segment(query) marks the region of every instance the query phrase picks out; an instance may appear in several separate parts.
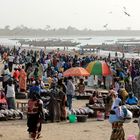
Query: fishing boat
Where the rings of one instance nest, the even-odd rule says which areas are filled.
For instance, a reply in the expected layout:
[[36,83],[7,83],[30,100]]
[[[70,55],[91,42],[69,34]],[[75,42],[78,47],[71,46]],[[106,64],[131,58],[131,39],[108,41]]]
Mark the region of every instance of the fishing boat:
[[81,43],[71,41],[69,40],[63,40],[58,39],[54,40],[28,40],[30,41],[24,40],[19,40],[19,43],[22,45],[37,46],[44,46],[42,47],[49,46],[53,46],[51,47],[56,46],[76,46],[80,44]]

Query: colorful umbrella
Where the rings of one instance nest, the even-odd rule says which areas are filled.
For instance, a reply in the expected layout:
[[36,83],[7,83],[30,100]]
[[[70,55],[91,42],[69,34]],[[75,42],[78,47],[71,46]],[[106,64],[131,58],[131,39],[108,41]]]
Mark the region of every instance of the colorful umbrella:
[[101,75],[106,76],[111,75],[111,71],[109,66],[108,65],[105,61],[92,61],[94,62],[90,62],[87,67],[86,70],[92,75]]
[[72,76],[89,76],[90,75],[89,72],[85,71],[87,70],[81,67],[73,67],[67,70],[63,73],[63,76],[67,77]]

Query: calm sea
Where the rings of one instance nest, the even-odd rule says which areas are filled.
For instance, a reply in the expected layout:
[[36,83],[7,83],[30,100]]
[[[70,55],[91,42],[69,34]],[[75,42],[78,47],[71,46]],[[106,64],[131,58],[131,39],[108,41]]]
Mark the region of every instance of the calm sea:
[[118,40],[123,39],[140,39],[140,37],[136,36],[133,37],[132,35],[132,37],[128,36],[122,36],[124,37],[120,36],[96,36],[90,37],[92,36],[88,37],[89,36],[83,37],[76,37],[71,36],[67,37],[35,37],[37,38],[33,37],[0,37],[0,44],[11,46],[16,45],[16,46],[20,45],[17,40],[11,40],[14,39],[29,39],[34,40],[43,39],[47,40],[45,39],[61,39],[75,41],[80,43],[80,45],[85,45],[89,44],[89,45],[107,43],[114,43]]
[[[33,37],[18,37],[14,38],[10,37],[0,37],[0,44],[5,45],[10,47],[15,46],[20,46],[20,45],[17,40],[12,40],[15,39],[25,39],[36,40],[45,39],[43,40],[52,39],[58,39],[69,40],[77,42],[81,43],[80,44],[79,46],[90,44],[88,45],[95,45],[105,43],[111,44],[114,43],[119,40],[126,39],[139,39],[140,41],[140,37],[132,36],[131,37],[125,36],[121,37],[123,36],[99,36],[87,37],[89,36],[83,37],[84,36],[80,37],[76,37],[70,36],[72,37],[35,37],[37,38]],[[109,54],[110,53],[113,58],[115,56],[115,52],[104,51],[100,51],[99,50],[98,55],[103,56],[108,56]],[[140,58],[139,54],[133,53],[125,53],[125,57],[128,58]],[[122,57],[122,53],[119,53],[118,51],[118,57]],[[68,49],[75,49],[75,47],[71,47]],[[53,49],[60,48],[58,47],[53,47]],[[63,46],[62,45],[62,48],[60,47],[62,50]],[[50,47],[46,48],[49,49],[50,49]],[[78,46],[77,49],[79,49]],[[52,47],[51,48],[52,50]]]

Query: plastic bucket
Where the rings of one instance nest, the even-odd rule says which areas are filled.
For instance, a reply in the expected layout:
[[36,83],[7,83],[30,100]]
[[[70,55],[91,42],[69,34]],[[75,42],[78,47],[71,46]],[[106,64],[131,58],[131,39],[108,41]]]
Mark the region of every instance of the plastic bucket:
[[103,121],[105,117],[105,113],[103,112],[98,111],[97,114],[97,120],[99,121]]
[[75,115],[74,114],[70,114],[72,115],[69,115],[69,122],[71,123],[75,123],[77,119]]

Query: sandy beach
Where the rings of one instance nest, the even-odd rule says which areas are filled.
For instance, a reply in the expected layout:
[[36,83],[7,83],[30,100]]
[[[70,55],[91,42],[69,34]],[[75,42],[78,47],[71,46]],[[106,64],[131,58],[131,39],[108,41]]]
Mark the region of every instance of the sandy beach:
[[[102,121],[98,121],[95,119],[88,119],[88,121],[84,123],[75,123],[71,124],[67,121],[68,122],[52,123],[47,123],[43,124],[42,135],[42,136],[41,140],[93,140],[91,139],[98,140],[109,140],[111,132],[111,124],[107,121],[109,120]],[[0,134],[0,140],[29,140],[28,134],[27,132],[26,119],[22,120],[18,120],[12,121],[0,122],[0,129],[1,127]],[[130,123],[126,123],[124,124],[124,128],[126,135],[126,139],[129,135],[133,134],[138,135],[139,130],[138,129],[137,123],[133,123],[133,121]],[[84,106],[86,102],[89,102],[86,100],[74,100],[73,103],[74,108],[80,107]]]

